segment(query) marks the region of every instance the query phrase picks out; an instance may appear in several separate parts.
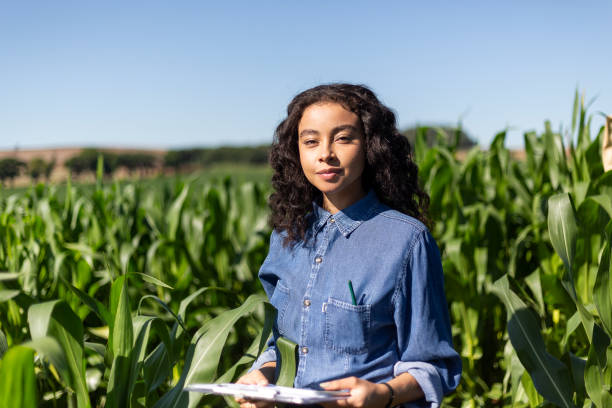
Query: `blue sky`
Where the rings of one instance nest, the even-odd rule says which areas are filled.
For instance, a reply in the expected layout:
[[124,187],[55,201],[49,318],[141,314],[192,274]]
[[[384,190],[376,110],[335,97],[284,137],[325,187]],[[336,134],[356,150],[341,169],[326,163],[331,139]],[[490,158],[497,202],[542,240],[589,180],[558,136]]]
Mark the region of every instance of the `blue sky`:
[[[523,131],[543,129],[543,120],[550,119],[555,129],[569,126],[574,91],[578,87],[589,99],[596,97],[590,111],[612,113],[612,3],[608,1],[497,1],[493,2],[457,1],[308,1],[216,1],[30,1],[24,2],[0,0],[0,149],[52,147],[81,145],[166,148],[269,143],[290,99],[301,90],[325,82],[342,81],[368,84],[397,114],[400,127],[429,123],[456,124],[461,118],[464,128],[486,148],[496,132],[509,125],[508,146],[521,147]],[[594,131],[604,121],[597,115],[593,117]]]

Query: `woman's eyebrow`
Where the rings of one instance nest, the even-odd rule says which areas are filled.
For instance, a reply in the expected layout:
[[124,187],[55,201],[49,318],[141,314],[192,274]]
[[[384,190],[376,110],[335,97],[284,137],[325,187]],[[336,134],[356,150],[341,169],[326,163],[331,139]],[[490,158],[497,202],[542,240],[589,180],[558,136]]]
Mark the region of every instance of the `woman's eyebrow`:
[[319,133],[318,131],[311,129],[304,129],[299,133],[299,137],[303,137],[309,135],[318,135]]
[[[345,130],[349,130],[353,132],[357,132],[360,130],[354,126],[350,124],[346,124],[344,125],[340,125],[335,127],[331,130],[331,134],[334,135],[340,132]],[[299,133],[299,137],[303,137],[311,135],[319,135],[319,131],[312,129],[304,129]]]
[[358,132],[359,130],[355,126],[348,124],[344,124],[346,125],[341,125],[333,128],[332,130],[332,134],[335,134],[345,130],[349,130],[354,132]]

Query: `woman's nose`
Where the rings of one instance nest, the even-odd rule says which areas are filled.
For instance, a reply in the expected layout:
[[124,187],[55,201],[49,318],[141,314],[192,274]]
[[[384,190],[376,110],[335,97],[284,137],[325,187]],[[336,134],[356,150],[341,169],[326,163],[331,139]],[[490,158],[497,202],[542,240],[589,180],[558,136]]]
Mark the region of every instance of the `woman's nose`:
[[333,150],[333,145],[330,143],[324,143],[320,145],[319,160],[325,162],[335,157],[335,154]]

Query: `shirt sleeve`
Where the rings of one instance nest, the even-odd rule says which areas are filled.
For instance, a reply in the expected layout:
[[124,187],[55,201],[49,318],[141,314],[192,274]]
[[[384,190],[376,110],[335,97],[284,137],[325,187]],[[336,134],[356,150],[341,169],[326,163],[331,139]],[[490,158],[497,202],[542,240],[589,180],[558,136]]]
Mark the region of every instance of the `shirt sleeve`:
[[249,372],[259,369],[266,363],[273,361],[276,361],[276,348],[275,344],[274,337],[271,337],[267,343],[267,347],[259,356],[248,371]]
[[411,374],[419,384],[425,396],[426,405],[414,405],[436,408],[441,404],[444,395],[453,391],[459,383],[461,374],[461,358],[453,348],[450,321],[444,288],[443,275],[439,250],[435,241],[428,231],[424,230],[417,237],[409,250],[406,265],[399,277],[393,297],[394,309],[394,319],[398,333],[398,344],[400,359],[394,366],[394,376],[407,372]]
[[[259,279],[269,300],[271,298],[276,286],[277,279],[274,274],[267,272],[267,266],[278,254],[282,247],[282,236],[275,231],[272,231],[270,239],[270,244],[268,253],[259,271]],[[277,357],[275,341],[277,334],[276,322],[273,329],[273,336],[267,341],[267,347],[257,358],[249,370],[249,372],[261,368],[266,362],[277,361]]]

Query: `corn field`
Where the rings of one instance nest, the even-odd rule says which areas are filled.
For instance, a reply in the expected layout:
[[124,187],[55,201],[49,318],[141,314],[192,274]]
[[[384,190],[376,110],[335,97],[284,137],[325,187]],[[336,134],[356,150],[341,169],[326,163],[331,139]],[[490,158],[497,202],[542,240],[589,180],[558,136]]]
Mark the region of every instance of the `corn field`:
[[[257,271],[268,251],[267,198],[271,190],[266,183],[231,180],[163,179],[145,184],[134,182],[104,182],[101,167],[94,187],[40,185],[0,198],[0,407],[164,407],[237,406],[232,400],[183,392],[184,386],[196,382],[233,381],[248,368],[266,343],[274,316],[257,279]],[[514,160],[505,146],[505,132],[497,134],[488,152],[475,148],[459,161],[454,143],[443,142],[429,149],[424,144],[425,129],[420,130],[414,148],[422,183],[430,195],[434,234],[441,249],[455,346],[462,356],[464,369],[460,387],[444,401],[448,407],[612,407],[612,300],[610,273],[610,235],[612,231],[612,172],[604,172],[601,160],[602,129],[592,135],[589,115],[577,97],[571,127],[561,135],[546,124],[545,132],[524,134],[526,160]]]

